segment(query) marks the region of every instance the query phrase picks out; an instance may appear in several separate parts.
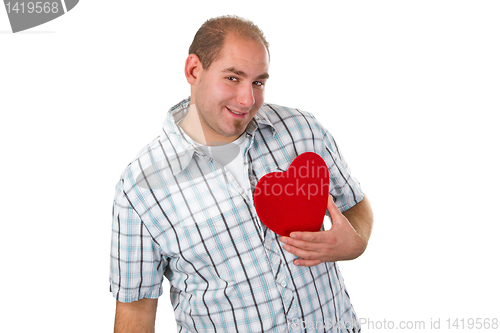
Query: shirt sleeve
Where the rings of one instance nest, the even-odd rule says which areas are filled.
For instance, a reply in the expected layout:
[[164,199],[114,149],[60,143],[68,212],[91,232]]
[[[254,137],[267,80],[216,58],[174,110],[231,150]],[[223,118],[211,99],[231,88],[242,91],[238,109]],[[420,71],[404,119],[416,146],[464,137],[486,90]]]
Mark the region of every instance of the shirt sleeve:
[[121,302],[132,302],[144,298],[158,298],[162,293],[162,287],[163,275],[166,265],[158,245],[151,236],[142,220],[132,205],[123,189],[123,180],[117,184],[113,206],[111,251],[110,260],[110,290],[115,298]]
[[[323,129],[324,133],[323,141],[325,145],[324,159],[329,169],[330,177],[330,193],[333,197],[335,203],[341,212],[344,212],[358,203],[363,199],[364,195],[359,182],[355,178],[351,176],[351,172],[349,167],[342,155],[335,141],[332,136],[327,130]],[[327,214],[329,217],[329,213],[327,209]]]

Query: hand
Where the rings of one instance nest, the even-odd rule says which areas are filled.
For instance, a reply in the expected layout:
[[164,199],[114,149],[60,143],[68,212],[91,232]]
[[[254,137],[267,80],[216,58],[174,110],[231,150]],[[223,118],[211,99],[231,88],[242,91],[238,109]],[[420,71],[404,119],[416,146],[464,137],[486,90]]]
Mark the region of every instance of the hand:
[[362,254],[367,246],[367,242],[359,235],[348,220],[338,209],[333,201],[332,196],[329,196],[328,203],[328,210],[332,218],[332,225],[331,230],[315,232],[292,232],[289,237],[281,237],[280,241],[284,243],[284,249],[302,259],[296,259],[294,262],[295,265],[311,267],[319,264],[323,262],[330,262],[353,259]]

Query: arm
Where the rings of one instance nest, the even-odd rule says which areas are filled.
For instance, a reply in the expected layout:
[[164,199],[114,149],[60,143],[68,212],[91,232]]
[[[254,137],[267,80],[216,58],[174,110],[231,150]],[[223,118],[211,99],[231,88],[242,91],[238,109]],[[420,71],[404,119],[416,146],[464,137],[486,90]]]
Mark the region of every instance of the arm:
[[[163,275],[168,264],[168,260],[163,260],[161,249],[147,228],[140,215],[132,205],[127,194],[123,189],[125,182],[129,177],[123,177],[117,186],[113,208],[111,253],[110,258],[110,290],[116,300],[115,333],[149,333],[154,332],[154,328],[158,298],[162,292]],[[142,282],[149,277],[153,281],[148,283]],[[126,185],[131,188],[130,193],[134,192],[134,185]]]
[[357,258],[365,251],[371,232],[373,221],[373,214],[368,200],[366,197],[360,202],[342,214],[338,209],[330,196],[328,200],[328,209],[332,219],[332,228],[326,231],[312,232],[292,232],[289,237],[281,237],[281,240],[284,244],[284,249],[300,258],[294,261],[295,265],[308,266],[314,266],[324,262],[330,262],[344,260],[351,260]]
[[154,333],[155,320],[157,307],[157,299],[150,299],[145,298],[129,303],[123,303],[116,300],[116,308],[114,333]]
[[367,197],[365,196],[363,200],[354,206],[342,213],[348,220],[357,233],[359,234],[365,243],[363,251],[366,249],[367,244],[370,237],[373,223],[373,213],[369,202]]

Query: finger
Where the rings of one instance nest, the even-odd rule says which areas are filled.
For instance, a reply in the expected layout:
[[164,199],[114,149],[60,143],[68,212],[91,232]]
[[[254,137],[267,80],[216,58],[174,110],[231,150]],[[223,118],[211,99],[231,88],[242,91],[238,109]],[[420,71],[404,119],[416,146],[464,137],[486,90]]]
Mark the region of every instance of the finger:
[[[330,214],[332,218],[332,223],[334,224],[337,220],[343,216],[339,209],[338,208],[335,204],[331,195],[329,195],[329,197],[327,207]],[[332,227],[334,226],[333,224]]]
[[316,251],[319,249],[320,243],[316,243],[308,241],[298,240],[300,239],[294,239],[286,237],[281,237],[280,240],[285,246],[287,245],[300,249],[308,251]]
[[320,255],[320,253],[313,251],[305,250],[289,245],[284,245],[283,249],[299,258],[310,260],[319,259]]
[[325,231],[318,231],[316,232],[293,232],[291,233],[289,238],[285,238],[288,240],[300,240],[313,243],[320,243],[325,242]]
[[300,259],[296,259],[295,261],[294,259],[294,264],[298,266],[302,266],[309,267],[315,266],[321,263],[322,263],[322,261],[318,259],[316,260],[310,260]]

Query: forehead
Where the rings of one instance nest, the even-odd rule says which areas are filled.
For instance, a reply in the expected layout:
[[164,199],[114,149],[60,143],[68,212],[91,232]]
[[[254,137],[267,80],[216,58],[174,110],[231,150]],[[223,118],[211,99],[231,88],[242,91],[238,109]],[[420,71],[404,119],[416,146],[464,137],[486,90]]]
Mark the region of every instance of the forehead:
[[261,42],[246,38],[228,35],[226,38],[218,57],[214,60],[213,64],[217,66],[220,71],[228,68],[232,68],[241,71],[267,71],[269,64],[269,55],[266,48]]

